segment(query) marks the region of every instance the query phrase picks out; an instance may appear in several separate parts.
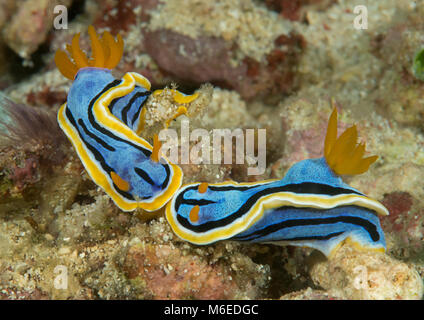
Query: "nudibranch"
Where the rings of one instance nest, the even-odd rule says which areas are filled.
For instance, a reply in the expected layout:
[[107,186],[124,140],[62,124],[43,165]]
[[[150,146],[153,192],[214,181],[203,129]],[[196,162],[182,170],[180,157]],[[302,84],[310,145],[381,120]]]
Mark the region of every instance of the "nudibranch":
[[166,207],[166,217],[174,232],[181,238],[192,243],[202,245],[226,239],[241,241],[310,247],[319,250],[329,257],[344,240],[349,240],[360,248],[385,251],[385,238],[377,215],[387,215],[388,211],[383,205],[343,182],[340,176],[364,173],[377,158],[376,156],[364,158],[365,144],[357,144],[357,126],[350,127],[337,139],[337,112],[335,108],[329,120],[324,149],[324,157],[316,159],[307,159],[294,164],[281,180],[269,180],[251,183],[226,182],[213,184],[201,183],[191,183],[182,187]]
[[[74,36],[71,44],[66,47],[67,52],[58,49],[55,56],[55,63],[62,74],[73,81],[66,100],[58,112],[58,121],[61,128],[70,140],[89,175],[97,185],[101,186],[121,210],[130,211],[141,208],[147,211],[154,211],[164,206],[181,186],[182,172],[178,166],[171,163],[159,153],[160,144],[156,136],[153,147],[140,136],[143,129],[146,110],[144,106],[148,98],[152,94],[150,82],[143,76],[134,72],[128,72],[120,79],[115,79],[110,72],[119,62],[122,56],[124,43],[120,35],[115,38],[107,31],[100,38],[91,25],[88,30],[92,48],[92,57],[89,59],[79,46],[79,34]],[[176,102],[187,103],[195,99],[196,95],[186,95],[174,90],[174,98]]]

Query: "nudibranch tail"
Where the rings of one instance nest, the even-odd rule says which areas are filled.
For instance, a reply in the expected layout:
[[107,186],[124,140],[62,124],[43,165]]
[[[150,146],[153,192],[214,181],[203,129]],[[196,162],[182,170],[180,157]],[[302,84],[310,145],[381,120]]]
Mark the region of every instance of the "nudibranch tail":
[[57,50],[55,57],[55,63],[60,72],[68,79],[73,80],[80,69],[87,67],[91,67],[113,69],[119,62],[122,56],[124,44],[122,37],[118,34],[115,41],[114,37],[109,32],[105,31],[102,36],[99,38],[93,26],[89,26],[88,31],[91,43],[92,51],[92,56],[89,60],[85,54],[81,49],[79,43],[80,33],[74,35],[71,44],[66,46],[69,56],[62,50]]
[[378,156],[372,156],[363,158],[365,151],[365,143],[357,143],[358,136],[357,129],[355,125],[347,129],[337,138],[337,109],[334,108],[329,120],[324,147],[324,155],[328,165],[337,175],[355,175],[363,173],[367,171],[372,163],[374,163],[378,158]]

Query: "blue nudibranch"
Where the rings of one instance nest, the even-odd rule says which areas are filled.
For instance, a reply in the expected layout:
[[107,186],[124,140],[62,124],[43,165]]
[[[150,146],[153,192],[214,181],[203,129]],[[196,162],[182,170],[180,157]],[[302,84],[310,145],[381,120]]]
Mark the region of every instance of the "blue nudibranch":
[[180,238],[195,244],[207,244],[226,239],[244,241],[311,247],[319,250],[328,256],[344,241],[348,240],[362,248],[385,251],[385,238],[377,215],[387,215],[388,211],[383,205],[344,183],[339,175],[364,173],[377,158],[376,156],[364,158],[365,144],[357,144],[357,131],[355,126],[348,129],[337,139],[337,113],[335,108],[329,121],[323,158],[303,160],[292,166],[283,179],[249,183],[226,182],[214,184],[194,183],[183,186],[176,194],[166,209],[166,217],[173,230]]
[[[152,212],[165,205],[182,184],[182,172],[180,167],[169,162],[166,158],[159,155],[160,144],[156,135],[153,147],[145,140],[139,136],[143,131],[145,109],[143,107],[150,94],[150,83],[145,77],[133,72],[126,73],[122,79],[115,79],[111,74],[111,70],[118,64],[123,52],[123,42],[119,34],[116,40],[106,31],[100,39],[91,25],[89,26],[89,33],[92,45],[92,58],[88,59],[79,46],[79,34],[75,35],[67,50],[73,60],[73,63],[64,51],[58,50],[55,57],[56,64],[63,75],[74,81],[67,97],[67,101],[60,109],[58,115],[59,125],[71,141],[88,173],[97,185],[101,186],[122,210],[131,211],[138,207]],[[174,90],[174,98],[177,102],[184,103],[194,100],[196,95],[188,96]]]

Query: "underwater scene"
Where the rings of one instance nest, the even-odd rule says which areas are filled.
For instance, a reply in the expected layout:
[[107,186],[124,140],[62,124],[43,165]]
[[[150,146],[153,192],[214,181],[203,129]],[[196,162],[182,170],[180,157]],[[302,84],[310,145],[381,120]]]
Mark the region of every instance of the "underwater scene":
[[42,0],[0,0],[0,300],[423,300],[424,256],[424,0]]

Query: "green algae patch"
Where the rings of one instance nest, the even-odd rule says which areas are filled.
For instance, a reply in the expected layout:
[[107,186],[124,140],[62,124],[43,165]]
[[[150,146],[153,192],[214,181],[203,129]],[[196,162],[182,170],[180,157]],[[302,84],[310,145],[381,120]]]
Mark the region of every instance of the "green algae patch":
[[421,48],[417,53],[414,58],[413,65],[413,70],[414,76],[422,81],[424,81],[424,48]]

